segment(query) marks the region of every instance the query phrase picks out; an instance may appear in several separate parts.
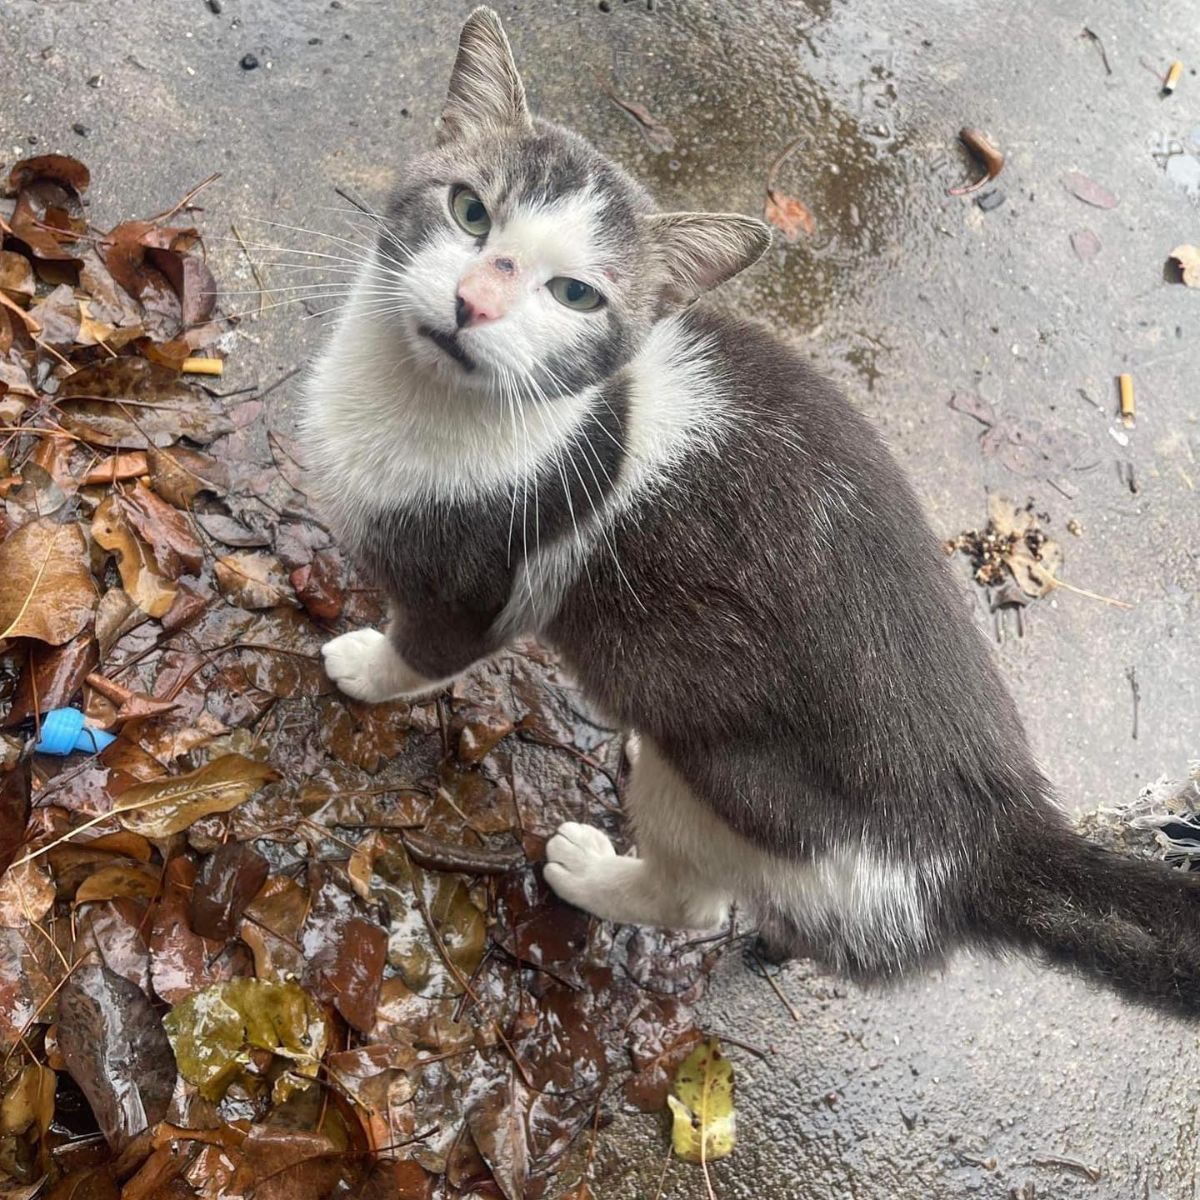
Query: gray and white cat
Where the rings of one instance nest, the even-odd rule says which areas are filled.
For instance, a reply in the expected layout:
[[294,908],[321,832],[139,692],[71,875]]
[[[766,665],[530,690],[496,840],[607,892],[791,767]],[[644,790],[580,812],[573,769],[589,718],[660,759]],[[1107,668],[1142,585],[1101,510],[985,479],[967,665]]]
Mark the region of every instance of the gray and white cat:
[[1071,833],[1031,757],[1019,719],[905,479],[871,427],[792,351],[756,328],[692,302],[760,257],[770,240],[766,226],[742,215],[659,212],[640,185],[573,133],[532,117],[498,17],[479,8],[464,26],[436,148],[412,161],[381,220],[376,247],[307,386],[305,429],[326,511],[341,541],[391,598],[389,628],[346,633],[323,647],[327,673],[347,695],[369,702],[430,693],[520,635],[535,635],[557,650],[595,704],[638,735],[628,801],[638,855],[620,856],[599,829],[567,822],[547,844],[546,881],[566,900],[611,921],[697,928],[718,926],[734,901],[753,913],[775,953],[806,953],[856,977],[884,978],[939,959],[962,942],[1029,950],[1084,971],[1132,997],[1185,1013],[1200,1010],[1200,891],[1194,878],[1110,854]]

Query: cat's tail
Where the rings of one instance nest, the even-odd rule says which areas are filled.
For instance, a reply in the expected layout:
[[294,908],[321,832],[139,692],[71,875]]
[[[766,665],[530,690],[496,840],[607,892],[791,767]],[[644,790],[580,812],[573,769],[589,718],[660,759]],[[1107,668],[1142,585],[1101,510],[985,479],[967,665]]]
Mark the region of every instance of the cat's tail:
[[1090,842],[1057,823],[1036,821],[988,880],[978,916],[986,940],[1044,956],[1050,962],[1072,968],[1133,1000],[1179,1015],[1200,1018],[1200,877],[1156,862],[1122,857]]

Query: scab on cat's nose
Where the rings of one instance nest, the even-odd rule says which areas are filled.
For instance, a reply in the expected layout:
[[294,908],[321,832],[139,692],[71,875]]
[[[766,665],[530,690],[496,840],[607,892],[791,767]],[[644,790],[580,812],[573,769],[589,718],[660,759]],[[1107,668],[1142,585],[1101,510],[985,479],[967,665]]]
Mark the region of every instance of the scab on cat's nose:
[[494,321],[505,315],[513,303],[519,278],[516,260],[511,257],[498,257],[482,262],[477,262],[459,281],[456,291],[456,321],[459,329]]

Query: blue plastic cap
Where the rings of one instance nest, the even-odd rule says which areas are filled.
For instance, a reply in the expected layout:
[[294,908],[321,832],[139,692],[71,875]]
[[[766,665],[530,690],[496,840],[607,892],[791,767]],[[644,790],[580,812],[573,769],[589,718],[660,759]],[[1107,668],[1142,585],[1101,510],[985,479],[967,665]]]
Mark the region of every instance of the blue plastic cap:
[[41,719],[41,736],[35,747],[36,752],[65,756],[77,750],[93,753],[101,751],[115,740],[115,735],[85,726],[83,712],[73,708],[62,708],[46,712]]

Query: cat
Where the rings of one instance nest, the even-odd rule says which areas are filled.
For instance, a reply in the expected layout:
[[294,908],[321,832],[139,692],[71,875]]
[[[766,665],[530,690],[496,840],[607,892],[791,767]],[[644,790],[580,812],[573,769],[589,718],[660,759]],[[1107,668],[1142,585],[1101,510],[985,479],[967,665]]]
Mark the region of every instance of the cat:
[[936,963],[961,944],[1031,952],[1169,1011],[1193,1015],[1200,1006],[1200,882],[1155,863],[1122,859],[1076,836],[1034,762],[1017,712],[906,479],[869,423],[795,352],[755,326],[695,302],[758,259],[771,241],[767,226],[742,214],[660,213],[640,184],[574,133],[534,117],[497,15],[478,8],[463,28],[435,148],[413,160],[379,221],[373,250],[305,387],[303,426],[318,495],[337,537],[390,599],[388,629],[347,632],[322,647],[327,675],[346,695],[368,702],[429,695],[522,635],[552,646],[596,706],[633,733],[627,803],[637,855],[620,855],[600,829],[568,821],[547,842],[545,880],[561,898],[608,921],[694,929],[719,928],[735,903],[752,914],[772,955],[806,955],[859,980],[887,980]]

